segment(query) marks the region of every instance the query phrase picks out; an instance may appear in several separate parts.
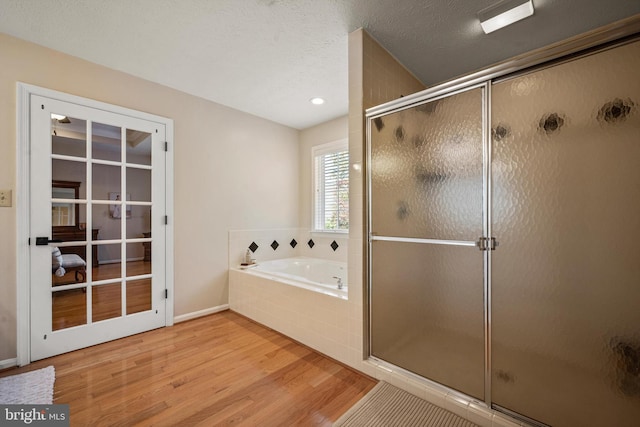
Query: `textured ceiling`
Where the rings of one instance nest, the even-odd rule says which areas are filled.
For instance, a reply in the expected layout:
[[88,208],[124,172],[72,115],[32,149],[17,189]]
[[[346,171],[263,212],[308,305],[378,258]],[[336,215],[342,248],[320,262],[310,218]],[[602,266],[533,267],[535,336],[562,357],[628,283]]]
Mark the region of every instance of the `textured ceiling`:
[[[346,114],[348,106],[347,34],[360,27],[364,28],[428,86],[516,55],[624,18],[640,12],[640,0],[533,0],[536,10],[534,16],[490,35],[483,35],[475,14],[498,0],[70,0],[0,0],[0,31],[60,51],[299,129],[305,128]],[[316,96],[324,97],[328,102],[318,108],[307,101]]]

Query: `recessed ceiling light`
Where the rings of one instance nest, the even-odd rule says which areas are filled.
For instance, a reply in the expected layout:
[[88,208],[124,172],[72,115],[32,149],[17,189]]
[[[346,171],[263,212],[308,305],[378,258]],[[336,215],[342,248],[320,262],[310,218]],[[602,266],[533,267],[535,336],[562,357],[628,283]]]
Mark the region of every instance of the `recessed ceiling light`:
[[323,98],[317,97],[315,97],[310,99],[310,102],[315,105],[321,105],[325,103],[325,101]]
[[480,11],[478,15],[483,31],[487,34],[512,24],[518,21],[533,15],[534,11],[532,0],[503,0],[498,3]]
[[60,123],[62,123],[66,124],[71,123],[67,116],[62,115],[53,113],[52,112],[51,117],[54,120],[56,120]]

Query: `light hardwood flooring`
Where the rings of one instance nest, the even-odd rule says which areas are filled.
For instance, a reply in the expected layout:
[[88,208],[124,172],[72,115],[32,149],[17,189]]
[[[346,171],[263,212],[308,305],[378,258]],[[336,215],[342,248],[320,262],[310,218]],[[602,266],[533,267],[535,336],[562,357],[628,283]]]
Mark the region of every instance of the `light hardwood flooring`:
[[[53,330],[57,330],[87,324],[87,297],[85,288],[52,292],[52,324]],[[122,288],[120,283],[92,287],[92,321],[95,322],[121,316],[122,312],[121,298]],[[151,278],[126,282],[126,314],[131,314],[151,309]],[[92,268],[92,280],[97,281],[122,277],[121,262],[111,264],[105,264]],[[126,276],[132,277],[151,273],[151,263],[142,261],[126,262]],[[69,272],[64,276],[59,278],[52,274],[52,282],[54,286],[65,284],[74,283],[74,272]]]
[[280,334],[231,311],[226,311],[186,322],[35,362],[25,367],[1,371],[0,377],[33,370],[51,365],[57,370],[53,402],[70,404],[71,426],[206,426],[229,425],[256,426],[329,426],[373,387],[376,381],[336,362]]

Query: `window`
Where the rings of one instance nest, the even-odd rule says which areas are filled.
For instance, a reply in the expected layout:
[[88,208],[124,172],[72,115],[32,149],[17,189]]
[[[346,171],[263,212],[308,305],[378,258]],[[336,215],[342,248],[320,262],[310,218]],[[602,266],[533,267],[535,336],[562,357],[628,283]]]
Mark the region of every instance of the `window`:
[[347,139],[313,147],[312,152],[314,192],[313,221],[315,231],[325,231],[346,232],[349,228],[349,163],[348,144]]

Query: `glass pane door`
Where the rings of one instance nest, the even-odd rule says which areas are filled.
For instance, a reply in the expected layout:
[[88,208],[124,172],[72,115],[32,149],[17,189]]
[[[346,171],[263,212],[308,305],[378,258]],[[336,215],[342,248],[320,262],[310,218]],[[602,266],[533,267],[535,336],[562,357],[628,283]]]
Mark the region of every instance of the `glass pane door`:
[[161,146],[165,128],[159,124],[77,105],[34,96],[32,108],[32,152],[32,228],[40,240],[32,249],[32,360],[164,325],[164,271],[153,260],[152,253],[164,253],[164,230],[160,215],[164,212],[164,164]]
[[484,396],[485,359],[483,253],[475,247],[476,240],[483,235],[483,117],[484,87],[479,87],[375,118],[370,122],[370,229],[372,242],[370,248],[370,297],[371,301],[370,328],[371,355],[405,369],[482,400]]
[[640,99],[640,42],[630,44],[502,82],[492,87],[493,169],[493,228],[500,245],[493,255],[492,278],[492,396],[496,405],[553,426],[636,426],[640,417],[640,204],[640,115],[637,110]]

